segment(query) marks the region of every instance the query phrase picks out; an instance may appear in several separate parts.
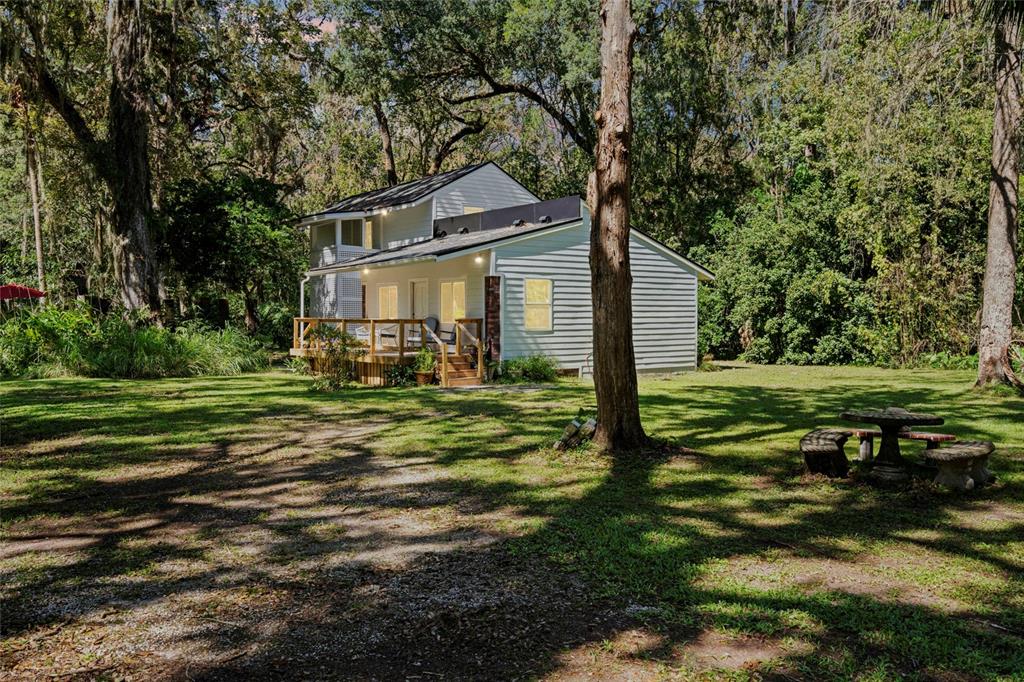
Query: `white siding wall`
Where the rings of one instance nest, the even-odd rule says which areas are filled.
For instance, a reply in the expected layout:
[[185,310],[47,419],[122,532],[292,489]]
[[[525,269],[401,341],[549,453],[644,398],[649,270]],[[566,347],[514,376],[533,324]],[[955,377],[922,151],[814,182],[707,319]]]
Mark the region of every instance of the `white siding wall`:
[[437,192],[434,197],[436,208],[435,218],[442,218],[463,215],[465,206],[481,208],[488,210],[509,207],[541,201],[493,164],[489,164],[453,182]]
[[379,310],[377,296],[379,286],[394,284],[398,286],[398,311],[400,317],[411,317],[411,279],[427,279],[429,314],[440,318],[440,281],[447,279],[466,279],[466,317],[484,317],[483,277],[488,273],[488,253],[482,253],[481,258],[482,262],[477,264],[474,256],[468,256],[437,263],[429,262],[381,268],[362,275],[362,282],[366,285],[367,315],[372,318],[378,317]]
[[[536,354],[552,355],[564,368],[577,368],[583,365],[592,348],[592,323],[589,258],[589,226],[584,224],[495,249],[496,272],[504,278],[502,301],[502,354],[505,358]],[[652,371],[696,367],[696,274],[634,236],[630,242],[631,264],[633,277],[634,343],[638,371]],[[548,278],[552,280],[553,330],[548,332],[527,332],[524,327],[523,280],[527,278]]]
[[423,203],[409,208],[395,210],[382,217],[383,231],[383,248],[389,248],[418,241],[432,236],[433,231],[432,202],[428,200]]
[[358,273],[340,273],[312,277],[307,284],[307,289],[309,297],[309,307],[306,315],[313,317],[337,317],[356,318],[361,317],[362,298],[360,282]]

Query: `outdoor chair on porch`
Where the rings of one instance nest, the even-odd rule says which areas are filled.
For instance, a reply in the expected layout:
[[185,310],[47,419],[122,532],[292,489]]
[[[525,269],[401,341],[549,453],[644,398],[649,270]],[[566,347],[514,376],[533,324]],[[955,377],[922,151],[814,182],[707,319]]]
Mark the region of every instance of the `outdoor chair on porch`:
[[456,338],[455,323],[443,323],[438,326],[436,333],[443,342],[449,345],[454,345]]
[[399,323],[392,324],[378,324],[378,336],[381,348],[392,347],[397,347],[398,331]]
[[[421,333],[421,327],[418,325],[411,325],[406,332],[406,339],[408,344],[414,346],[418,346],[422,344]],[[430,344],[430,336],[429,332],[437,333],[438,325],[438,321],[436,317],[429,316],[424,319],[423,323],[429,331],[427,335],[427,344]]]

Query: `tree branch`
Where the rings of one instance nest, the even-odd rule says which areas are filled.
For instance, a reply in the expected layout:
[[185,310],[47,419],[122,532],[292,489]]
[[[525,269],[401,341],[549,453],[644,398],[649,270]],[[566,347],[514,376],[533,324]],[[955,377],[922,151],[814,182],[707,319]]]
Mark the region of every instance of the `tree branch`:
[[448,100],[452,104],[457,104],[500,96],[506,94],[518,95],[538,105],[557,122],[579,148],[589,156],[593,156],[596,139],[591,135],[586,134],[582,128],[549,100],[527,85],[516,83],[503,83],[492,76],[481,57],[463,46],[455,37],[451,41],[456,51],[468,59],[471,63],[472,74],[484,81],[491,90]]
[[457,143],[464,138],[470,135],[479,133],[483,131],[485,127],[485,123],[481,118],[474,121],[463,121],[454,115],[453,117],[464,123],[463,127],[450,136],[443,142],[435,153],[430,168],[430,176],[439,172],[444,161],[451,153]]
[[25,23],[32,37],[36,50],[35,54],[24,46],[19,44],[11,48],[11,36],[5,36],[6,50],[16,51],[27,76],[31,79],[38,93],[61,117],[82,148],[85,155],[98,174],[106,180],[110,176],[105,145],[96,138],[85,119],[49,71],[41,54],[43,42],[36,26],[26,18]]

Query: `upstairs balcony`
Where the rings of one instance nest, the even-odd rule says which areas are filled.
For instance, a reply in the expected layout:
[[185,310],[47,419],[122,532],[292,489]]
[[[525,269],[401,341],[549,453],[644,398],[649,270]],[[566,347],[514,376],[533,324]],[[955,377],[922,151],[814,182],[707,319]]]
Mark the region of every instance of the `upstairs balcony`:
[[311,253],[310,264],[310,268],[315,268],[332,265],[336,264],[372,253],[378,250],[354,245],[342,245],[339,247],[333,244],[313,248]]

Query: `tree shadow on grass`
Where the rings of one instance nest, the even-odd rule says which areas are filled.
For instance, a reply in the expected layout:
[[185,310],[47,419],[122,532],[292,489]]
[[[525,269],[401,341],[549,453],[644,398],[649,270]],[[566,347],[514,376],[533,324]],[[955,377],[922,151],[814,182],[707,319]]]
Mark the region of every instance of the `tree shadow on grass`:
[[[924,490],[893,492],[800,479],[795,451],[777,448],[849,405],[928,405],[927,389],[884,393],[867,387],[832,397],[819,391],[705,387],[682,396],[655,388],[643,398],[644,416],[658,430],[706,453],[604,465],[564,455],[555,473],[543,467],[516,476],[549,443],[590,392],[572,385],[503,402],[487,392],[454,395],[425,391],[301,398],[284,386],[269,389],[256,406],[213,381],[192,389],[204,397],[223,396],[216,411],[186,404],[162,406],[158,421],[190,430],[198,448],[173,450],[186,469],[127,480],[94,480],[87,470],[106,458],[135,457],[134,466],[156,466],[167,451],[158,444],[87,445],[56,455],[63,481],[56,492],[27,495],[5,511],[5,519],[28,520],[74,511],[110,524],[97,541],[77,548],[70,563],[26,568],[7,595],[5,636],[65,619],[93,619],[114,601],[138,613],[168,602],[210,606],[212,620],[195,616],[161,644],[187,645],[204,654],[174,675],[193,678],[530,678],[608,663],[638,672],[688,665],[709,632],[723,633],[729,641],[755,643],[748,671],[788,678],[880,676],[1009,676],[1024,669],[1021,556],[1005,550],[1024,536],[1024,515],[1016,505],[1002,522],[987,528],[981,508],[1019,502],[1022,446],[1016,442],[998,464],[1008,481],[967,498]],[[893,589],[930,592],[896,563],[874,571],[894,574],[878,589],[857,580],[873,575],[861,565],[876,545],[921,548],[921,558],[994,575],[994,585],[967,584],[958,610],[940,599],[905,599]],[[86,416],[72,410],[64,432],[77,435],[125,433],[138,414]],[[271,436],[260,431],[286,404],[312,412],[333,399],[346,408],[282,422]],[[644,648],[617,652],[616,641],[640,628],[653,634]],[[492,525],[494,517],[523,522],[508,538]],[[821,572],[850,573],[849,581],[803,582]],[[63,609],[32,610],[43,593]],[[250,561],[225,560],[224,548],[252,554]],[[176,574],[165,566],[193,562],[197,568]],[[296,426],[314,434],[311,442],[291,432]],[[438,515],[455,518],[441,525],[423,521]],[[968,405],[959,419],[974,419]],[[589,665],[574,656],[588,651]],[[444,475],[419,475],[424,467]],[[44,427],[26,423],[28,434]]]

